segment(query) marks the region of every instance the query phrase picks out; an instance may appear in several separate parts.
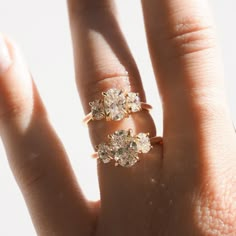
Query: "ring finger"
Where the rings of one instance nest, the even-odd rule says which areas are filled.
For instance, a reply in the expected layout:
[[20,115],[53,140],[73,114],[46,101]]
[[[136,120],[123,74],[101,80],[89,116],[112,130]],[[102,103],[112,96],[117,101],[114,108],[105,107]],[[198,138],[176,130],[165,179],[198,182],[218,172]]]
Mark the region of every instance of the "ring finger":
[[[108,1],[104,0],[99,2],[80,0],[68,0],[69,11],[71,26],[74,49],[76,76],[76,81],[85,113],[89,113],[89,102],[93,101],[101,97],[101,93],[106,91],[111,88],[116,88],[139,93],[141,101],[145,102],[145,96],[139,74],[134,60],[129,50],[118,24],[115,8],[113,1]],[[123,219],[121,222],[123,228],[132,227],[129,222],[134,216],[141,215],[145,218],[147,196],[146,193],[150,193],[150,179],[157,179],[158,170],[160,163],[161,150],[156,147],[147,154],[142,159],[139,164],[132,167],[132,169],[126,168],[115,168],[113,164],[99,164],[98,168],[101,197],[101,231],[105,230],[105,221],[115,221],[117,228],[120,233],[121,228],[119,224],[121,214]],[[119,122],[102,120],[89,122],[89,128],[92,144],[96,145],[106,140],[107,135],[119,129],[131,129],[136,133],[142,132],[146,133],[150,133],[150,137],[155,136],[155,126],[148,112],[142,111],[131,115],[128,119],[123,119]],[[140,198],[136,197],[138,193]],[[118,209],[117,206],[123,206]],[[106,223],[106,227],[110,224]],[[143,193],[143,198],[140,194]]]

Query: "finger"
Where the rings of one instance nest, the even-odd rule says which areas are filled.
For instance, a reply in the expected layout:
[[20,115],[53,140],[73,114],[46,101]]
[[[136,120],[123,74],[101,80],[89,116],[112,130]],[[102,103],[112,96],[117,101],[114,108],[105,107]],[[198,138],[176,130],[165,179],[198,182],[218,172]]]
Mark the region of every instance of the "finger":
[[14,44],[8,39],[0,38],[0,132],[7,154],[9,162],[17,182],[23,194],[33,220],[34,224],[39,235],[88,235],[91,229],[92,215],[89,209],[89,204],[84,198],[77,184],[63,147],[50,124],[41,100],[34,85],[32,84],[31,77],[19,54]]
[[[208,5],[206,0],[169,0],[165,1],[157,0],[144,1],[142,2],[146,28],[150,52],[159,88],[162,96],[164,108],[164,134],[166,141],[175,139],[177,145],[184,140],[183,135],[189,140],[189,135],[193,133],[197,134],[196,130],[206,131],[220,135],[222,131],[229,130],[230,136],[232,128],[230,120],[228,108],[225,101],[225,94],[223,81],[222,64],[220,60],[214,29],[214,26]],[[205,144],[209,141],[204,140]],[[199,135],[204,134],[201,131]]]
[[[139,93],[142,101],[146,100],[138,71],[118,24],[115,7],[113,1],[104,0],[100,1],[68,0],[69,11],[74,49],[76,76],[77,85],[85,112],[86,114],[90,111],[88,103],[101,97],[101,92],[104,92],[113,87],[135,92]],[[138,215],[141,215],[137,222],[144,217],[147,212],[146,205],[148,188],[150,188],[150,178],[157,179],[161,151],[154,148],[150,153],[141,158],[139,163],[132,167],[132,169],[116,168],[113,163],[106,164],[100,163],[98,166],[99,179],[101,196],[101,219],[103,227],[107,229],[113,227],[113,231],[120,235],[121,229],[130,229],[130,232],[136,232],[133,224],[129,224],[130,220]],[[90,122],[89,127],[91,139],[94,146],[107,140],[107,135],[119,129],[133,129],[134,133],[145,132],[149,132],[151,137],[155,135],[155,129],[149,113],[145,111],[132,114],[128,119],[107,122],[103,120]],[[110,224],[105,222],[116,222],[116,224]],[[140,221],[139,227],[143,226]],[[108,230],[111,235],[115,234]],[[99,232],[103,235],[104,231]],[[139,194],[139,198],[135,197]]]
[[[219,215],[218,208],[226,212],[231,209],[219,200],[223,193],[227,193],[226,183],[230,183],[233,176],[232,166],[234,154],[235,138],[229,113],[226,103],[221,60],[220,61],[214,30],[214,26],[206,0],[142,0],[143,9],[150,54],[158,85],[163,101],[164,118],[163,143],[164,153],[162,171],[163,175],[161,180],[165,189],[160,190],[161,194],[158,217],[156,217],[158,224],[164,230],[163,236],[167,231],[171,235],[189,235],[193,234],[200,235],[209,234],[208,228],[217,232],[223,232],[221,227],[216,227]],[[215,215],[210,222],[206,222],[206,216]],[[167,222],[172,226],[168,229],[164,228]],[[220,219],[223,225],[228,225],[227,221]],[[216,207],[212,202],[217,202]],[[178,217],[180,212],[183,217]],[[175,230],[172,234],[171,229]]]
[[[113,1],[103,0],[96,3],[93,1],[85,1],[69,0],[68,3],[74,49],[76,76],[76,80],[85,113],[89,113],[90,109],[89,102],[102,97],[101,93],[106,91],[110,88],[119,88],[128,91],[139,92],[142,101],[146,101],[138,70],[119,27],[116,17],[115,7]],[[90,122],[89,125],[92,142],[97,144],[108,134],[119,128],[137,128],[136,125],[132,124],[131,119],[126,119],[122,122],[107,122],[103,121],[97,122]],[[154,127],[149,115],[147,112],[139,112],[136,123],[145,123],[139,128],[154,133]]]

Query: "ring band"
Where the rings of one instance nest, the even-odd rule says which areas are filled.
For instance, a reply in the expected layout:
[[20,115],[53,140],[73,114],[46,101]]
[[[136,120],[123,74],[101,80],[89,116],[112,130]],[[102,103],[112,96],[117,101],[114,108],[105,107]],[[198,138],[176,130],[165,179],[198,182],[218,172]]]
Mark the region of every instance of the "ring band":
[[108,136],[109,142],[107,143],[102,143],[95,147],[97,152],[91,156],[97,159],[104,163],[108,163],[114,161],[116,166],[130,167],[134,165],[139,159],[138,153],[148,153],[151,149],[153,144],[162,144],[162,137],[155,137],[149,138],[149,133],[140,133],[136,135],[133,135],[132,130],[119,130]]
[[139,94],[137,93],[132,92],[128,92],[126,93],[121,90],[113,88],[107,91],[102,93],[103,98],[89,103],[89,104],[91,108],[91,112],[84,117],[83,121],[86,125],[88,123],[92,120],[101,120],[105,118],[108,121],[112,121],[110,120],[117,121],[124,119],[122,118],[128,117],[130,113],[137,112],[138,112],[142,110],[148,110],[152,109],[152,106],[146,103],[140,101]]

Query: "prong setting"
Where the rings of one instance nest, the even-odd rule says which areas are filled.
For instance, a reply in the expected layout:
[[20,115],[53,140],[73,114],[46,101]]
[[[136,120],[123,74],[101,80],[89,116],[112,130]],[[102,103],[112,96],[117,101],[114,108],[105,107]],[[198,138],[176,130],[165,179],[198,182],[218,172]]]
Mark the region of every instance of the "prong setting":
[[105,92],[102,92],[102,97],[104,98],[88,103],[91,108],[91,120],[100,120],[104,118],[108,121],[118,121],[124,118],[125,118],[129,117],[130,113],[137,112],[142,110],[141,102],[140,101],[139,95],[138,93],[130,92],[126,92],[120,89],[112,88]]

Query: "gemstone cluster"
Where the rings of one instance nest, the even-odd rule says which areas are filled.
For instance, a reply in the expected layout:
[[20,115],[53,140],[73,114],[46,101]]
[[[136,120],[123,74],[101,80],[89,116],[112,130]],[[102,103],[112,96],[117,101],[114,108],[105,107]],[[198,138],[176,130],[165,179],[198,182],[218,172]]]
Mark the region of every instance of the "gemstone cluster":
[[118,121],[126,117],[132,112],[137,112],[141,110],[141,104],[140,99],[138,93],[136,93],[130,92],[126,93],[121,90],[112,88],[114,89],[110,89],[106,92],[102,93],[103,97],[103,99],[97,100],[88,104],[91,106],[91,112],[93,121],[94,120],[100,120],[104,118],[108,120]]
[[133,135],[131,130],[125,131],[127,130],[119,130],[108,136],[109,140],[109,143],[103,143],[98,145],[97,148],[98,158],[104,163],[108,163],[113,160],[117,166],[118,165],[125,167],[130,167],[134,165],[139,159],[138,154],[141,153],[147,153],[150,151],[151,147],[150,138],[149,140],[149,135],[145,133],[140,133],[137,135]]

